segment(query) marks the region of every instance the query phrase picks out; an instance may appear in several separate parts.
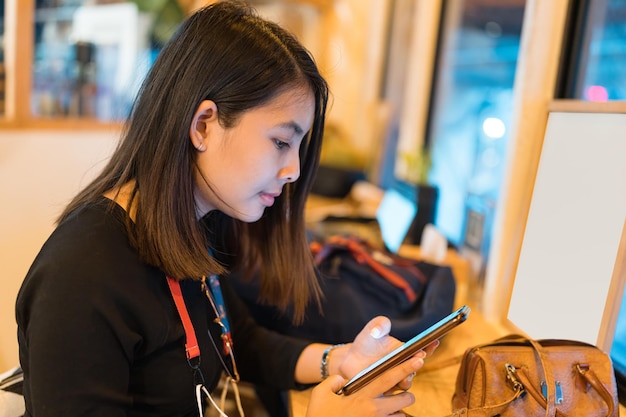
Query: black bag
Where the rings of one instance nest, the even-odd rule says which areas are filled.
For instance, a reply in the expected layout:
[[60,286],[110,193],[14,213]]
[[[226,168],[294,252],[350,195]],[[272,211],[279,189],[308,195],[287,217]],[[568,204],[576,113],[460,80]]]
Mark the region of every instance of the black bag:
[[401,340],[408,340],[450,313],[454,308],[455,283],[451,268],[401,257],[382,249],[375,248],[366,241],[354,237],[332,236],[323,241],[312,240],[311,246],[318,268],[319,280],[324,294],[321,313],[314,303],[307,308],[304,322],[298,326],[293,326],[290,314],[283,314],[277,308],[257,303],[259,286],[257,281],[247,282],[234,274],[231,280],[236,291],[248,306],[253,316],[259,324],[282,333],[318,342],[334,344],[352,341],[368,321],[379,315],[388,316],[392,322],[391,335]]

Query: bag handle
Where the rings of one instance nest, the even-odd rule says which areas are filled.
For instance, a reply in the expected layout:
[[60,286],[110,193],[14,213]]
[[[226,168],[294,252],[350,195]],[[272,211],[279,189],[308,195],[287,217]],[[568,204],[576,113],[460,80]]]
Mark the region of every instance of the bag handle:
[[[608,410],[607,417],[612,417],[614,412],[614,406],[612,397],[606,388],[600,381],[596,374],[589,368],[576,363],[576,370],[581,377],[600,395],[607,405]],[[520,369],[521,372],[517,373],[518,376],[522,381],[523,386],[538,403],[545,408],[546,406],[546,400],[536,387],[533,386],[527,374],[525,369]],[[566,417],[568,416],[557,409],[556,414],[557,417]]]
[[[546,409],[546,416],[566,416],[556,408],[556,404],[555,381],[553,381],[553,374],[548,361],[544,359],[546,358],[544,349],[540,342],[523,336],[519,336],[510,338],[515,341],[526,342],[531,344],[539,357],[544,374],[544,379],[547,385],[547,399],[531,383],[524,371],[517,375],[526,380],[522,383],[536,401]],[[612,396],[592,369],[588,365],[582,364],[576,364],[576,372],[597,392],[607,405],[608,411],[607,417],[612,417],[614,414],[614,402]]]
[[556,387],[555,382],[553,379],[553,373],[548,360],[546,360],[546,355],[542,346],[535,340],[528,338],[524,338],[534,349],[539,360],[544,376],[544,380],[546,384],[546,392],[545,405],[543,405],[546,411],[545,417],[557,416],[556,401]]
[[[552,398],[551,403],[534,387],[524,369],[507,369],[507,374],[512,375],[512,379],[508,379],[513,383],[514,392],[513,397],[497,405],[472,409],[465,408],[456,410],[450,415],[445,417],[459,416],[476,417],[490,417],[498,414],[498,410],[503,411],[526,390],[546,411],[546,416],[567,417],[556,408],[554,381],[548,381],[547,375],[553,376],[545,356],[544,349],[540,342],[521,335],[512,334],[479,346],[479,348],[484,346],[503,345],[513,343],[530,344],[537,354],[543,371],[548,391],[548,398]],[[576,364],[576,371],[601,397],[607,405],[608,410],[607,417],[613,417],[615,412],[615,406],[613,397],[595,373],[588,365]]]
[[[575,368],[577,372],[602,398],[605,402],[608,410],[607,417],[612,417],[614,412],[614,405],[612,396],[594,372],[586,365],[576,364]],[[522,381],[523,386],[540,405],[545,408],[546,406],[546,400],[536,387],[531,382],[524,368],[517,370],[516,374]],[[557,409],[556,414],[557,417],[566,417],[567,415]]]
[[595,389],[598,394],[603,398],[606,403],[608,407],[608,412],[607,417],[612,417],[615,412],[615,407],[614,400],[612,395],[590,367],[585,365],[577,364],[577,371],[590,386]]
[[[474,408],[465,408],[454,410],[454,412],[446,417],[490,417],[503,413],[517,398],[521,397],[524,392],[528,392],[537,402],[541,406],[546,409],[548,404],[546,400],[536,387],[532,384],[525,370],[523,369],[513,369],[514,377],[512,382],[514,391],[511,397],[499,404]],[[595,389],[606,403],[608,408],[607,417],[612,417],[614,414],[614,405],[612,396],[601,382],[595,373],[589,368],[577,364],[576,369],[589,385]],[[568,417],[559,410],[555,409],[555,417]]]
[[515,388],[515,390],[511,397],[504,401],[498,404],[473,408],[463,408],[454,410],[453,413],[445,417],[491,417],[502,414],[511,404],[511,403],[524,394],[524,388],[520,385]]
[[[545,417],[555,417],[557,412],[555,401],[556,395],[553,381],[547,379],[552,377],[552,372],[543,349],[539,342],[518,334],[511,334],[491,342],[480,345],[477,348],[488,346],[507,345],[513,343],[518,343],[526,345],[530,345],[533,349],[539,361],[540,370],[540,374],[542,373],[547,385],[547,398],[544,402],[544,407],[546,411]],[[502,403],[508,405],[512,400]],[[477,416],[482,415],[475,412],[473,413]],[[466,412],[470,412],[474,409],[469,410],[465,409]],[[483,409],[488,409],[488,407],[480,407]],[[524,390],[522,385],[521,389],[522,393]]]

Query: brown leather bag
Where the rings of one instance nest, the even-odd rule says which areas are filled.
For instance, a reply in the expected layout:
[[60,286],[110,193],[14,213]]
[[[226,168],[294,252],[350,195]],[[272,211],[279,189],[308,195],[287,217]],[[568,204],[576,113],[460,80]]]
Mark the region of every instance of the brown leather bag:
[[510,335],[490,343],[470,348],[463,355],[452,400],[453,416],[473,417],[544,416],[548,417],[559,416],[610,417],[619,416],[619,406],[614,372],[610,357],[596,346],[576,341],[551,339],[543,340],[533,340],[517,335]]

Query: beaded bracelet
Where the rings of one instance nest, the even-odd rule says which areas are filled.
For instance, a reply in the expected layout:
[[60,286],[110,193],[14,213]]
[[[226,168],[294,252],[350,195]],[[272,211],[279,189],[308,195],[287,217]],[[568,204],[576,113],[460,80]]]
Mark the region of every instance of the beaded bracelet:
[[330,354],[333,350],[337,348],[346,345],[344,344],[336,344],[326,348],[323,353],[321,363],[321,374],[322,380],[326,379],[329,376],[328,367],[329,360]]

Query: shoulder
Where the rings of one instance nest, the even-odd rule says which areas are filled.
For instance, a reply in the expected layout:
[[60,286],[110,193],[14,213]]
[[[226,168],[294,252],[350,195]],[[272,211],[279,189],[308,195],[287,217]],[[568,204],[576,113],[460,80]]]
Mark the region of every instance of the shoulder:
[[116,206],[110,206],[103,200],[95,204],[79,209],[61,222],[43,245],[32,266],[28,275],[40,274],[56,276],[57,284],[63,284],[59,280],[77,285],[82,281],[92,281],[105,277],[108,273],[112,277],[129,268],[139,266],[140,262],[129,242],[124,223],[124,213],[122,209]]
[[95,206],[86,208],[74,214],[61,223],[45,243],[26,276],[18,293],[16,304],[16,317],[20,333],[30,346],[34,346],[36,340],[42,341],[51,349],[67,350],[68,341],[72,340],[80,346],[91,346],[95,350],[106,349],[123,351],[124,357],[131,357],[142,352],[159,348],[163,341],[171,337],[172,324],[176,318],[175,311],[164,274],[156,268],[142,262],[128,240],[124,223],[124,213],[111,212],[104,207]]
[[18,295],[18,310],[35,304],[49,309],[62,307],[70,309],[90,311],[100,308],[106,308],[107,304],[115,304],[126,309],[136,309],[141,307],[141,300],[150,299],[156,303],[160,302],[166,286],[163,273],[157,269],[142,262],[137,253],[129,242],[124,222],[124,211],[118,207],[111,210],[105,201],[81,209],[66,218],[54,231],[42,247],[26,276]]

